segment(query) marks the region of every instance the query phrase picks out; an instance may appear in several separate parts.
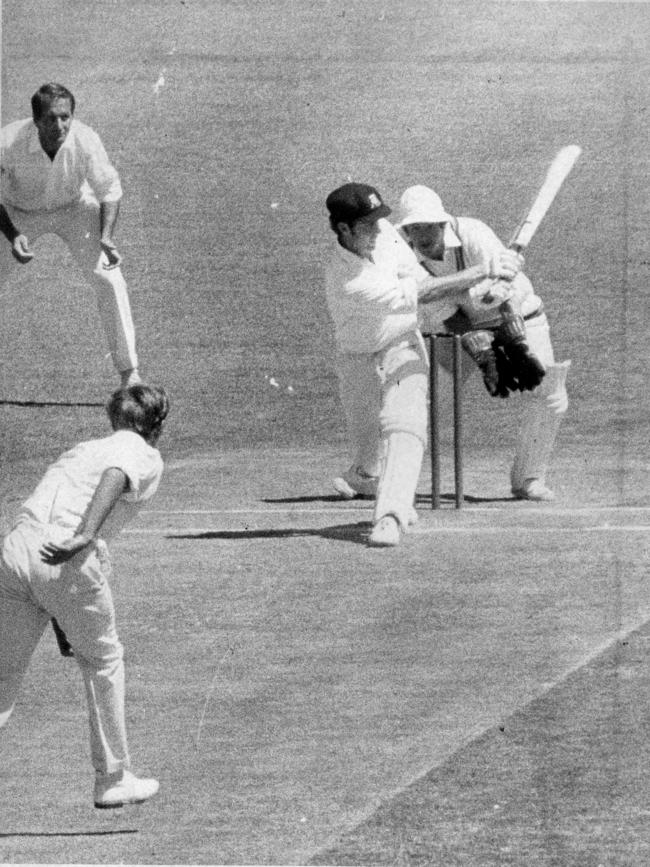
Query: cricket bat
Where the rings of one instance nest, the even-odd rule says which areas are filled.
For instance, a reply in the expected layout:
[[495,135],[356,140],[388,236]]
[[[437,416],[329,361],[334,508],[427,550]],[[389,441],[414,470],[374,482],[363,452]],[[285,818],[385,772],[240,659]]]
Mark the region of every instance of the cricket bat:
[[518,226],[509,243],[509,248],[521,253],[526,249],[551,205],[561,187],[581,153],[581,148],[577,145],[569,145],[561,149],[550,164],[543,182],[532,204],[523,220]]

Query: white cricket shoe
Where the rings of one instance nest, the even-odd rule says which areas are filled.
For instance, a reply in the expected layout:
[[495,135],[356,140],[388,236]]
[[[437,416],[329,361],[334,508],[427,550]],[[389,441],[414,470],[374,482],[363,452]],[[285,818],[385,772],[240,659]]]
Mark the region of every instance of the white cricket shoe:
[[368,544],[373,547],[393,547],[399,545],[401,537],[401,530],[400,525],[397,519],[394,515],[385,515],[375,524],[369,537]]
[[130,804],[142,803],[156,794],[159,789],[159,782],[154,779],[140,779],[127,770],[122,770],[111,774],[97,773],[94,790],[94,806],[99,809],[118,808]]
[[121,381],[121,388],[127,388],[130,386],[141,383],[142,381],[137,368],[133,368],[125,370],[120,373]]
[[355,467],[352,467],[340,477],[334,478],[332,482],[334,488],[341,497],[345,499],[364,498],[372,499],[376,496],[378,481],[378,477],[369,475]]
[[551,501],[555,499],[555,493],[549,488],[539,479],[531,479],[526,481],[521,488],[513,489],[512,492],[516,499],[536,501]]

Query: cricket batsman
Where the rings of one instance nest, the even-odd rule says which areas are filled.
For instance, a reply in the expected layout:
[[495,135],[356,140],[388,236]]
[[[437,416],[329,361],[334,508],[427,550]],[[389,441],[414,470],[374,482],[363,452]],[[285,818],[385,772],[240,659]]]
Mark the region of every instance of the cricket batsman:
[[[414,499],[427,437],[428,358],[418,323],[418,303],[429,303],[438,297],[437,280],[418,264],[416,256],[386,217],[392,212],[374,186],[353,182],[331,191],[326,201],[331,229],[337,238],[325,271],[326,299],[334,327],[340,392],[353,456],[352,466],[340,477],[334,478],[334,487],[342,497],[367,496],[375,498],[373,525],[368,542],[373,547],[396,546],[414,519]],[[508,279],[515,275],[509,250],[494,256],[488,265],[475,268],[470,276],[456,279],[450,292],[462,292],[485,276]]]

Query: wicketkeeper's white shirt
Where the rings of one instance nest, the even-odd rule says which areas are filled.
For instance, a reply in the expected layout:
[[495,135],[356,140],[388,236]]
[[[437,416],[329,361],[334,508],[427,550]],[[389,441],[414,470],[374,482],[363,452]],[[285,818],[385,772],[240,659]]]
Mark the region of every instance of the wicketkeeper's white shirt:
[[138,434],[129,430],[119,430],[109,436],[81,443],[61,455],[48,469],[39,484],[22,506],[18,517],[36,521],[41,524],[54,525],[74,532],[78,529],[105,470],[118,467],[128,478],[128,491],[121,496],[102,527],[100,536],[107,540],[115,536],[124,525],[135,516],[141,505],[152,497],[158,488],[163,473],[163,463],[159,451],[151,446]]
[[417,328],[417,289],[416,272],[421,270],[413,252],[386,219],[380,219],[373,261],[360,257],[337,244],[336,249],[327,267],[325,276],[327,305],[333,322],[336,342],[340,351],[348,353],[376,353],[401,336],[411,332]]
[[44,153],[34,121],[30,118],[9,124],[0,131],[0,182],[2,203],[29,212],[51,211],[72,204],[92,193],[99,202],[119,201],[123,195],[118,172],[110,162],[104,147],[96,131],[74,118],[65,140],[52,160]]
[[[442,260],[425,259],[428,272],[440,277],[451,275],[458,271],[456,252],[458,248],[462,248],[463,266],[467,268],[480,264],[486,265],[506,247],[489,226],[478,219],[466,217],[459,217],[455,219],[456,230],[448,223],[445,229],[445,252]],[[503,297],[511,297],[517,302],[522,315],[526,316],[541,308],[541,300],[535,293],[531,282],[523,272],[519,272],[512,281],[500,281]],[[445,302],[438,307],[434,305],[424,305],[424,312],[435,313],[437,324],[441,324],[442,320],[454,312],[454,307]],[[491,311],[460,303],[459,307],[478,325],[483,318],[490,320]],[[492,278],[485,278],[485,287],[494,285]],[[479,283],[475,289],[480,289]]]

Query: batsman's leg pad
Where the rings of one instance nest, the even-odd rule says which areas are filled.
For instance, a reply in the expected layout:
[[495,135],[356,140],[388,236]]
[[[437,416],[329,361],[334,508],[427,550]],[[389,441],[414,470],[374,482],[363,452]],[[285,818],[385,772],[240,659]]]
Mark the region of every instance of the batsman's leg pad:
[[533,392],[528,399],[521,423],[515,457],[511,473],[511,484],[513,491],[524,489],[527,481],[534,479],[544,480],[558,431],[563,418],[568,408],[568,397],[565,384],[571,361],[551,364],[546,369],[546,375],[540,387]]
[[375,524],[386,515],[392,514],[397,518],[403,530],[407,529],[412,518],[413,505],[424,453],[424,444],[419,437],[409,433],[392,433],[385,440],[385,455],[379,482],[374,513]]
[[428,418],[427,409],[428,379],[428,360],[425,347],[422,341],[413,336],[399,342],[378,355],[378,371],[382,384],[382,403],[379,418],[382,439],[393,433],[409,433],[426,443]]

